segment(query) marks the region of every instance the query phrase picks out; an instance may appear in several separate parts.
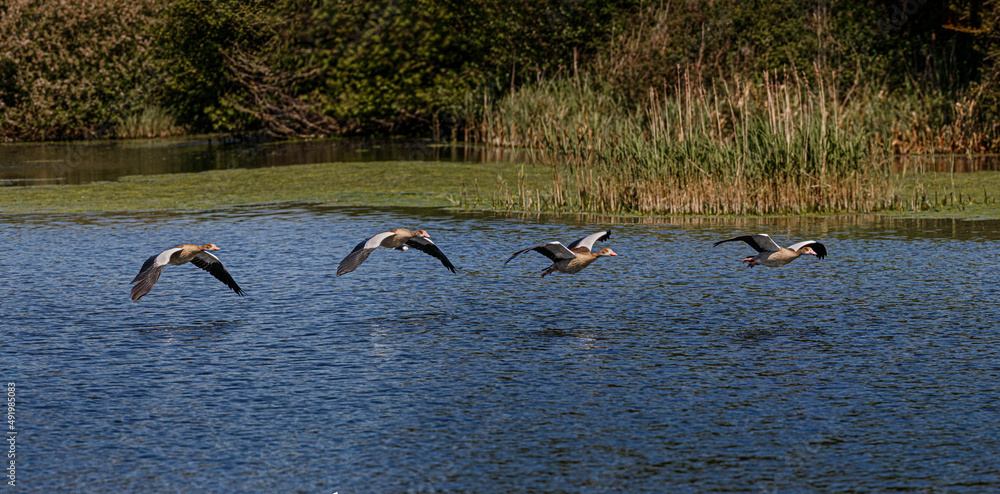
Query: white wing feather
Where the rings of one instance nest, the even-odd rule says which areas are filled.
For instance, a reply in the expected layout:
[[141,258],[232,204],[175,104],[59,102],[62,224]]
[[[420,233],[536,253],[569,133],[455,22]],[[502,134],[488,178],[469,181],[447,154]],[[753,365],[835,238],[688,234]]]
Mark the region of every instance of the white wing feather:
[[595,242],[603,236],[608,234],[608,231],[602,231],[587,236],[580,239],[570,244],[573,248],[578,247],[585,247],[589,250],[593,250],[593,246]]
[[382,241],[387,238],[396,234],[392,231],[388,231],[386,232],[380,233],[373,236],[365,243],[364,248],[367,249],[373,249],[379,247]]
[[[160,253],[155,259],[153,266],[164,266],[168,264],[170,259],[173,254],[182,250],[181,248],[176,247],[174,248],[168,249]],[[218,261],[218,259],[215,260]]]
[[809,245],[817,243],[816,241],[812,240],[808,240],[806,241],[798,242],[798,243],[791,245],[787,248],[794,251],[797,251],[803,247]]

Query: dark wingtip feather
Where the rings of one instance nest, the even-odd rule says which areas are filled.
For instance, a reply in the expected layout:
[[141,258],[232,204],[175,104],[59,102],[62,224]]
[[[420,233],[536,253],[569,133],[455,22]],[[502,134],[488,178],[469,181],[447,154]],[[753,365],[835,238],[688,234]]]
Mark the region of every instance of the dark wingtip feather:
[[819,259],[824,259],[827,255],[827,250],[825,246],[821,243],[816,242],[811,246],[816,253],[816,257]]
[[440,254],[440,259],[442,263],[442,265],[454,273],[457,273],[456,267],[451,263],[443,253]]
[[743,237],[734,237],[736,238],[725,239],[727,240],[718,241],[713,244],[713,247],[719,245],[723,243],[741,240],[745,240],[745,238]]
[[160,276],[163,266],[159,266],[145,271],[141,271],[132,282],[136,284],[131,289],[131,298],[134,303],[142,297],[150,292]]
[[153,255],[146,259],[141,267],[139,272],[130,283],[135,283],[139,280],[146,275],[148,270],[151,269],[155,262],[157,255]]
[[210,261],[197,257],[191,260],[192,264],[201,269],[206,271],[219,281],[223,283],[229,288],[241,296],[243,296],[242,290],[234,279],[221,262],[211,256],[215,260]]
[[412,239],[406,242],[406,245],[440,260],[442,265],[453,272],[457,272],[454,266],[440,248],[430,240],[423,241],[416,239]]
[[712,247],[717,246],[722,243],[736,241],[742,241],[758,252],[763,252],[764,248],[760,246],[756,240],[753,235],[744,235],[720,241],[714,243]]
[[376,248],[358,250],[357,248],[349,254],[338,264],[337,273],[338,277],[356,270],[370,255]]
[[521,254],[528,251],[532,249],[533,248],[529,248],[527,249],[523,249],[519,251],[515,252],[504,262],[504,266],[505,266],[512,260]]

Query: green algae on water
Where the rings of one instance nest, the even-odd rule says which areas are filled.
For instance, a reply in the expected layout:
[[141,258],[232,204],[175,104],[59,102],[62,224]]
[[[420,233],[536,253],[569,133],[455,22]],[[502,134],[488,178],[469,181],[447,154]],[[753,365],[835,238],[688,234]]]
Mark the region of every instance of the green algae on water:
[[515,177],[540,183],[539,176],[547,167],[505,163],[470,163],[394,161],[386,162],[332,163],[298,165],[268,168],[219,170],[191,173],[123,177],[116,181],[83,184],[0,188],[0,213],[52,213],[130,211],[202,210],[250,204],[288,202],[336,203],[346,205],[385,206],[457,207],[471,209],[488,209],[505,177]]
[[[525,200],[540,204],[539,199],[523,191],[543,188],[551,179],[552,170],[549,166],[508,163],[467,163],[411,161],[310,164],[267,168],[216,170],[197,173],[127,176],[112,182],[99,182],[77,185],[54,185],[0,188],[0,214],[142,211],[184,211],[217,209],[244,205],[292,202],[323,203],[354,206],[444,207],[475,210],[530,211],[533,205],[525,206]],[[893,175],[897,207],[882,214],[925,217],[1000,218],[1000,172],[982,171],[960,173],[930,172]],[[581,209],[562,213],[586,213]]]

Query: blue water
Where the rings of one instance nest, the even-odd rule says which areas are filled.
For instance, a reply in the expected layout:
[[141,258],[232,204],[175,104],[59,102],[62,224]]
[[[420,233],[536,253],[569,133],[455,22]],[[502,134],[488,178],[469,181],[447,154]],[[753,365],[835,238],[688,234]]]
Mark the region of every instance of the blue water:
[[[1000,223],[995,221],[909,220],[868,217],[741,220],[680,220],[672,224],[550,217],[519,218],[428,209],[369,209],[287,205],[182,214],[0,216],[0,276],[4,338],[2,381],[17,382],[17,484],[25,492],[749,492],[871,491],[980,492],[1000,490],[1000,288]],[[182,242],[217,243],[220,259],[248,294],[243,299],[194,266],[168,266],[151,293],[136,304],[129,300],[129,282],[147,257]],[[602,258],[577,275],[538,276],[549,262],[530,252],[501,267],[512,251],[548,240],[570,241],[608,227],[617,258]],[[365,236],[397,226],[425,229],[460,270],[455,275],[421,252],[376,251],[356,272],[335,278],[337,262]],[[779,269],[741,267],[747,245],[711,243],[743,232],[767,232],[786,245],[809,237],[826,243],[830,257],[801,259]]]

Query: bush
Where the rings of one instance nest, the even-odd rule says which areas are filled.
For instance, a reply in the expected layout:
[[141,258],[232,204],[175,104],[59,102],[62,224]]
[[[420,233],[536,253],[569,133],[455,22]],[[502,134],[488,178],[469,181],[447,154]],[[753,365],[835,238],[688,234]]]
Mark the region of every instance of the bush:
[[[794,74],[815,83],[818,73],[842,99],[858,94],[862,83],[936,102],[944,110],[921,121],[934,124],[991,125],[1000,110],[996,3],[981,12],[982,2],[906,0],[918,7],[904,18],[893,16],[896,0],[800,2],[793,0],[510,0],[214,0],[8,0],[0,6],[0,140],[133,136],[176,132],[175,118],[189,131],[266,132],[282,137],[377,132],[419,134],[481,120],[482,101],[510,94],[526,84],[584,72],[611,84],[624,101],[639,102],[653,89],[669,92],[678,85],[678,67],[685,67],[700,84]],[[961,113],[952,103],[964,100]],[[976,92],[963,94],[971,83]]]
[[0,140],[35,140],[101,137],[112,136],[115,125],[150,102],[156,96],[156,76],[149,54],[152,41],[143,30],[158,13],[156,0],[52,0],[45,2],[26,0],[8,0],[0,16]]
[[275,4],[272,16],[285,22],[273,22],[274,35],[261,50],[253,51],[234,46],[228,71],[242,91],[230,93],[232,106],[250,112],[272,132],[282,134],[363,132],[423,132],[463,113],[468,94],[505,90],[507,80],[535,79],[540,73],[561,71],[577,54],[591,52],[606,36],[610,15],[619,10],[615,3],[565,0],[495,2],[482,0],[455,2],[436,0],[329,0],[318,3],[288,0]]
[[276,37],[275,24],[278,20],[268,17],[271,2],[230,0],[207,1],[199,0],[174,0],[167,4],[153,28],[156,41],[154,52],[157,67],[163,73],[161,102],[183,121],[197,131],[237,131],[256,128],[261,123],[251,114],[234,107],[229,99],[240,99],[246,90],[235,81],[226,60],[234,50],[253,52],[263,49],[267,42]]
[[979,15],[973,2],[966,6],[956,1],[918,3],[916,12],[892,24],[894,2],[835,0],[824,2],[802,2],[795,0],[698,0],[689,2],[670,2],[647,5],[635,19],[632,30],[617,35],[600,58],[598,66],[601,76],[613,81],[630,94],[642,96],[651,88],[669,88],[677,84],[677,66],[689,67],[703,83],[740,77],[760,78],[764,72],[795,72],[813,80],[818,72],[835,75],[835,85],[846,93],[861,81],[877,81],[889,90],[962,90],[974,78],[982,60],[981,51],[976,48],[975,31],[959,29],[949,22],[965,26]]

